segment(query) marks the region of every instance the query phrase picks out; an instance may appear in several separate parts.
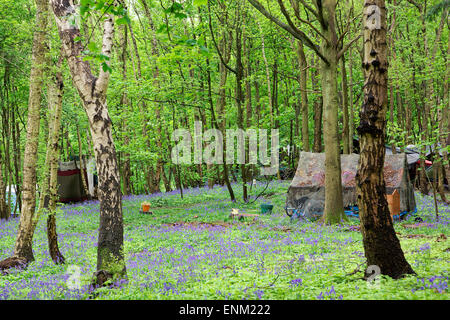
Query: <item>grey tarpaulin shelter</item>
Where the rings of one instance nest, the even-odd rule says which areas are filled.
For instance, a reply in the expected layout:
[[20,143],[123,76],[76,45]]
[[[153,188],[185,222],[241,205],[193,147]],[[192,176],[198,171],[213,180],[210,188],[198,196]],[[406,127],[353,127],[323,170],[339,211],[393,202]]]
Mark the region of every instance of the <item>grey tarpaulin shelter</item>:
[[[80,160],[73,160],[75,161],[59,162],[58,174],[57,175],[58,192],[59,202],[65,203],[70,202],[76,202],[85,200],[89,197],[84,190],[82,183],[80,164]],[[95,181],[94,177],[95,167],[95,160],[92,158],[87,161],[83,159],[84,174],[88,185],[89,194],[92,198],[94,195]]]
[[[288,215],[292,215],[294,211],[299,211],[304,216],[311,219],[321,216],[323,212],[325,196],[325,153],[317,153],[301,152],[296,173],[292,181],[288,190],[286,204],[286,211]],[[385,156],[384,172],[386,187],[386,194],[392,194],[396,189],[400,196],[400,212],[404,213],[409,212],[414,212],[416,208],[413,187],[410,181],[407,166],[406,154],[392,154]],[[341,155],[341,172],[344,208],[354,208],[357,204],[355,176],[358,168],[359,154],[351,154],[349,155]]]

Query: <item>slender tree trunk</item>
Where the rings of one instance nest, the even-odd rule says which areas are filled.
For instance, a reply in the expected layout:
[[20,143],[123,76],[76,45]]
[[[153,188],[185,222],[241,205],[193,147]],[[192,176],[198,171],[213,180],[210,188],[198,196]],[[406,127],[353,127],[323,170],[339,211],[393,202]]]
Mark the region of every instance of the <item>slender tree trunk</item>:
[[301,104],[301,109],[302,119],[301,126],[303,151],[310,152],[309,133],[309,120],[307,88],[307,63],[303,47],[303,43],[299,40],[297,42],[297,51],[298,64],[300,69],[299,82],[300,86]]
[[[323,94],[318,94],[314,101],[314,135],[313,148],[313,152],[318,153],[322,152],[322,125],[323,103]],[[317,79],[317,68],[314,68],[311,72],[311,79],[313,90],[316,92],[322,89],[318,86]]]
[[[242,88],[242,84],[243,80],[244,70],[242,62],[242,20],[239,19],[236,29],[236,89],[238,118],[237,120],[238,128],[245,131],[244,122],[244,114],[242,106],[244,102],[245,104]],[[248,196],[245,163],[240,164],[240,165],[242,179],[243,199],[244,203],[248,201]]]
[[[121,108],[125,110],[129,110],[129,103],[127,91],[127,58],[128,36],[128,29],[127,25],[122,25],[120,29],[122,29],[120,35],[120,58],[122,66],[122,78],[124,83],[124,87],[121,98],[120,102]],[[123,153],[124,158],[122,171],[122,175],[123,191],[124,195],[131,195],[131,164],[130,155],[127,151]],[[125,150],[129,148],[130,139],[128,134],[125,134],[123,144],[124,142]],[[122,119],[123,127],[123,131],[127,132],[128,127],[127,123],[127,119]]]
[[270,126],[272,129],[274,124],[273,113],[273,105],[271,97],[272,95],[271,87],[270,74],[268,62],[265,52],[265,47],[264,34],[259,23],[256,21],[258,24],[259,30],[261,37],[261,46],[263,60],[265,65],[266,77],[267,86],[269,102],[270,118]]
[[7,205],[6,200],[6,196],[5,189],[6,191],[6,186],[4,182],[4,178],[2,170],[2,164],[3,162],[1,150],[0,151],[0,220],[3,219],[9,219],[10,212]]
[[[68,0],[52,0],[52,5],[64,51],[70,70],[73,82],[83,102],[85,110],[89,120],[99,179],[98,193],[100,202],[100,221],[98,242],[97,259],[96,285],[103,286],[106,280],[126,277],[126,271],[123,250],[123,231],[122,198],[119,173],[116,152],[112,136],[112,122],[108,113],[106,98],[106,92],[110,75],[109,71],[101,68],[98,77],[93,75],[90,64],[82,59],[82,43],[75,39],[81,36],[79,27],[68,22],[74,20],[75,9]],[[104,21],[104,27],[102,51],[103,55],[110,57],[113,43],[114,26],[113,17],[108,15]]]
[[[260,93],[260,88],[258,79],[255,73],[254,88],[255,86],[255,101],[256,107],[255,105],[256,121],[255,123],[258,128],[259,128],[261,116],[261,112]],[[257,61],[255,68],[255,70],[258,70],[258,63]]]
[[[361,154],[356,179],[360,222],[365,254],[368,266],[375,265],[380,268],[381,273],[396,279],[405,274],[415,273],[405,258],[398,239],[395,233],[391,216],[385,195],[386,191],[383,172],[385,155],[385,140],[387,101],[387,70],[388,66],[387,57],[386,32],[386,9],[384,0],[365,0],[363,24],[364,28],[364,60],[363,64],[365,80],[364,91],[364,102],[360,111],[361,118],[358,130],[360,137]],[[371,17],[375,11],[380,12],[380,20],[373,24]]]
[[48,87],[49,111],[49,134],[48,138],[45,170],[47,170],[48,180],[47,184],[47,176],[41,193],[40,208],[42,211],[44,203],[44,197],[48,197],[47,236],[50,256],[55,264],[65,263],[65,259],[59,249],[58,240],[56,229],[56,205],[58,194],[57,178],[59,154],[59,146],[58,142],[60,133],[61,123],[61,117],[63,93],[63,77],[60,69],[63,59],[62,54],[58,60],[57,70],[51,80]]
[[88,186],[86,178],[87,178],[85,174],[84,175],[85,169],[85,163],[83,159],[83,156],[81,138],[78,124],[77,126],[77,136],[78,140],[79,156],[80,175],[81,177],[83,189],[87,197],[90,198],[90,195]]
[[[395,0],[393,2],[393,11],[391,15],[392,19],[391,26],[388,31],[388,38],[389,42],[388,53],[389,57],[393,62],[396,58],[395,47],[394,35],[396,24],[396,11],[397,1]],[[389,99],[390,111],[389,109],[390,115],[390,121],[393,128],[395,128],[394,111],[394,86],[391,80],[389,91],[390,93]],[[396,146],[394,142],[391,143],[392,154],[396,154]],[[398,101],[397,104],[398,106]],[[395,137],[390,137],[393,138]]]
[[[15,111],[13,111],[12,116],[12,122],[13,120],[12,127],[13,146],[14,160],[15,182],[16,204],[13,213],[15,214],[17,206],[18,206],[20,212],[22,207],[21,194],[21,188],[20,175],[21,161],[20,138],[21,137],[19,125],[19,121],[16,120]],[[17,109],[17,105],[15,105],[16,111]]]
[[[252,114],[253,110],[252,105],[252,89],[250,77],[252,76],[251,58],[251,51],[252,47],[251,42],[249,38],[248,39],[244,31],[244,48],[245,64],[246,66],[244,71],[245,83],[246,118],[246,128],[250,128],[252,125]],[[246,169],[246,182],[252,182],[253,177],[252,172],[253,165],[249,165]],[[250,157],[249,151],[249,147],[247,144],[246,151],[246,163],[249,163]]]
[[[390,117],[390,122],[391,122],[393,129],[395,124],[394,115],[394,92],[392,83],[391,82],[389,93],[390,91],[389,100],[390,109],[389,107]],[[398,153],[396,151],[396,146],[394,142],[392,142],[391,147],[392,153],[394,154]],[[393,138],[395,137],[390,137]]]
[[[216,105],[217,106],[218,122],[219,127],[224,137],[223,142],[223,179],[230,195],[231,202],[236,202],[234,192],[231,185],[229,177],[228,166],[226,162],[226,137],[225,133],[226,123],[225,109],[226,103],[226,88],[225,88],[228,75],[228,71],[224,64],[220,62],[219,69],[220,76],[219,91],[219,96]],[[223,32],[223,39],[219,48],[224,54],[224,62],[228,63],[231,57],[231,43],[232,39],[228,39],[225,32]]]
[[[301,103],[302,103],[300,94],[295,94],[295,90],[293,93],[297,98],[297,102],[293,103],[294,111],[295,115],[293,123],[293,130],[292,134],[290,138],[290,148],[294,148],[291,153],[292,165],[294,169],[299,157],[299,152],[300,148],[298,147],[296,142],[299,137],[300,139],[300,123]],[[286,105],[289,105],[289,98],[291,94],[288,89],[291,88],[291,84],[286,82]],[[292,51],[296,51],[296,41],[294,37],[290,38],[291,47]],[[294,68],[300,69],[298,58],[297,59],[293,58],[292,64]],[[299,74],[297,80],[300,86],[301,77]]]
[[343,106],[343,130],[342,134],[343,144],[343,154],[349,154],[351,153],[349,141],[349,116],[348,89],[347,74],[344,56],[342,56],[341,61],[342,84],[342,92],[343,100],[342,98]]
[[[447,59],[446,70],[444,82],[444,94],[443,98],[442,121],[442,130],[440,136],[440,140],[441,146],[446,146],[450,145],[450,110],[449,87],[450,61],[450,59]],[[445,162],[445,175],[447,179],[448,184],[450,185],[450,158],[448,152],[444,149],[443,153],[443,157]],[[450,57],[450,41],[448,41],[447,52],[447,57]],[[445,130],[447,132],[445,135]]]
[[[4,85],[6,94],[3,96],[3,90],[0,89],[0,98],[4,116],[6,112],[6,116],[2,117],[2,127],[3,149],[0,144],[0,220],[5,219],[5,220],[9,219],[10,215],[10,201],[7,202],[7,195],[6,191],[9,190],[8,194],[10,199],[11,191],[11,187],[10,178],[12,174],[8,174],[8,169],[10,166],[10,160],[8,156],[9,152],[9,139],[10,125],[9,114],[12,107],[8,108],[6,106],[9,102],[7,97],[8,95],[7,91],[8,91],[6,79],[4,81]],[[5,79],[7,77],[7,71],[5,71]],[[3,163],[6,166],[3,170]],[[14,110],[11,114],[11,119],[12,117]],[[2,153],[4,153],[4,159],[2,154]],[[5,144],[5,140],[7,141]]]
[[354,126],[354,117],[353,96],[353,70],[352,72],[353,65],[352,52],[352,48],[349,48],[349,126],[349,133],[348,137],[349,151],[350,154],[353,153],[353,146]]
[[23,164],[23,188],[22,193],[23,197],[19,228],[14,251],[14,257],[22,258],[29,262],[34,260],[32,248],[32,241],[34,233],[34,223],[36,204],[36,169],[38,144],[39,140],[40,114],[41,94],[43,85],[46,56],[48,53],[47,36],[48,26],[48,2],[44,0],[36,0],[36,28],[33,41],[32,65],[30,77],[30,86],[28,110],[27,134]]

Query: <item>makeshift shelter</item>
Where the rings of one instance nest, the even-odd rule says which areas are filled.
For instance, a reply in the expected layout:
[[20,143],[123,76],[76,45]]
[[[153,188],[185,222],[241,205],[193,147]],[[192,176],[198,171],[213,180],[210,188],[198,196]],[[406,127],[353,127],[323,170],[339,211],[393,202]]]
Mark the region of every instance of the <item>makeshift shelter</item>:
[[[286,213],[290,216],[303,216],[312,220],[316,219],[323,214],[325,198],[325,153],[317,153],[301,152],[297,170],[288,190],[286,204]],[[415,211],[416,209],[413,187],[410,181],[407,166],[406,154],[385,155],[384,175],[386,186],[386,194],[392,194],[396,189],[400,196],[400,216]],[[358,210],[357,207],[356,184],[355,179],[358,167],[359,154],[351,154],[349,155],[341,155],[341,171],[343,198],[344,206],[348,215],[357,215]]]
[[[402,149],[398,147],[395,148],[395,154],[399,154],[403,151],[406,155],[407,159],[407,166],[410,178],[413,184],[416,179],[418,175],[417,171],[420,165],[420,153],[415,145],[408,145],[407,147]],[[425,154],[426,158],[425,163],[427,175],[431,172],[432,164],[432,148],[428,145]],[[353,139],[353,152],[359,154],[360,149],[359,144],[359,137],[355,136]],[[392,146],[386,144],[385,147],[386,151],[386,155],[390,155],[394,154]],[[439,153],[442,157],[442,149],[438,143]]]
[[[80,161],[76,159],[72,161],[64,162],[59,162],[57,178],[59,202],[65,203],[72,202],[77,202],[87,200],[88,196],[83,187],[80,166]],[[95,193],[95,160],[92,158],[87,161],[83,158],[83,169],[88,188],[89,196],[94,197]]]

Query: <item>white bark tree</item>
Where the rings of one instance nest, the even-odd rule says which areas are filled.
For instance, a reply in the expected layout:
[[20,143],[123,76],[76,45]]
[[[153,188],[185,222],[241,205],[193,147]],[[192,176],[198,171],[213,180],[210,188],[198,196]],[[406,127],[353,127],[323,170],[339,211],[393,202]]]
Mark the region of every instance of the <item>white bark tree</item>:
[[[100,223],[99,230],[96,279],[97,285],[101,286],[109,279],[126,276],[126,271],[123,253],[123,231],[122,198],[120,187],[120,178],[116,152],[112,136],[112,124],[107,108],[106,95],[110,74],[108,68],[101,67],[98,76],[93,75],[90,63],[82,59],[83,44],[80,40],[81,36],[80,28],[77,23],[77,9],[72,0],[50,0],[57,24],[65,56],[68,62],[73,82],[83,103],[89,122],[99,179],[98,195],[100,202]],[[102,55],[110,58],[113,44],[114,26],[113,17],[106,12],[103,24]],[[109,61],[105,63],[109,66]]]

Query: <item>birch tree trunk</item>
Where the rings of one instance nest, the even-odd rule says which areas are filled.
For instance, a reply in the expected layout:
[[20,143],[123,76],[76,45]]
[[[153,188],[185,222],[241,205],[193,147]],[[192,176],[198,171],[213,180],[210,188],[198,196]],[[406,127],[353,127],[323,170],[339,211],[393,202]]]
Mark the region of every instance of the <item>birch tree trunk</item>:
[[44,76],[46,55],[48,54],[47,34],[48,26],[48,2],[45,0],[36,0],[36,27],[34,35],[33,44],[32,65],[30,77],[30,87],[28,109],[27,134],[23,164],[23,192],[22,207],[18,232],[14,252],[14,257],[24,259],[27,263],[34,260],[32,248],[32,243],[35,227],[34,218],[35,220],[36,198],[36,170],[38,143],[40,124],[40,110],[41,98]]
[[[55,215],[57,198],[58,194],[57,178],[59,154],[59,145],[58,143],[60,134],[63,90],[63,79],[61,70],[57,70],[54,75],[49,84],[48,89],[49,119],[49,133],[47,145],[47,151],[45,163],[46,176],[44,179],[43,188],[41,192],[40,211],[44,206],[44,198],[48,198],[47,236],[50,256],[55,264],[59,264],[64,263],[65,259],[59,249],[56,228],[56,219]],[[57,69],[61,68],[63,57],[61,56],[58,62]]]
[[[98,195],[100,202],[100,221],[98,242],[96,284],[102,286],[108,280],[126,276],[126,271],[123,250],[123,233],[122,196],[120,186],[120,179],[115,147],[112,137],[112,123],[108,112],[106,100],[106,92],[110,75],[109,71],[101,68],[97,77],[92,73],[90,64],[82,59],[82,42],[74,40],[81,37],[79,26],[74,23],[76,11],[73,1],[61,0],[52,0],[52,5],[64,51],[70,70],[73,82],[83,103],[85,111],[88,116],[99,178]],[[110,57],[113,43],[114,26],[113,17],[108,15],[104,21],[104,26],[102,50],[103,55]]]
[[79,157],[80,174],[82,182],[83,189],[89,200],[90,197],[89,190],[85,174],[84,175],[85,167],[85,163],[83,159],[83,156],[81,138],[78,124],[77,127],[77,137],[78,141]]
[[361,154],[356,178],[358,203],[361,229],[365,254],[368,266],[377,265],[382,273],[396,279],[405,274],[415,273],[405,258],[394,229],[393,223],[385,195],[386,191],[383,172],[385,155],[385,139],[387,104],[387,72],[388,66],[386,36],[386,9],[384,0],[365,0],[363,21],[364,31],[364,59],[363,63],[365,80],[364,91],[364,100],[360,114],[360,124],[357,129],[360,136],[360,142]]

